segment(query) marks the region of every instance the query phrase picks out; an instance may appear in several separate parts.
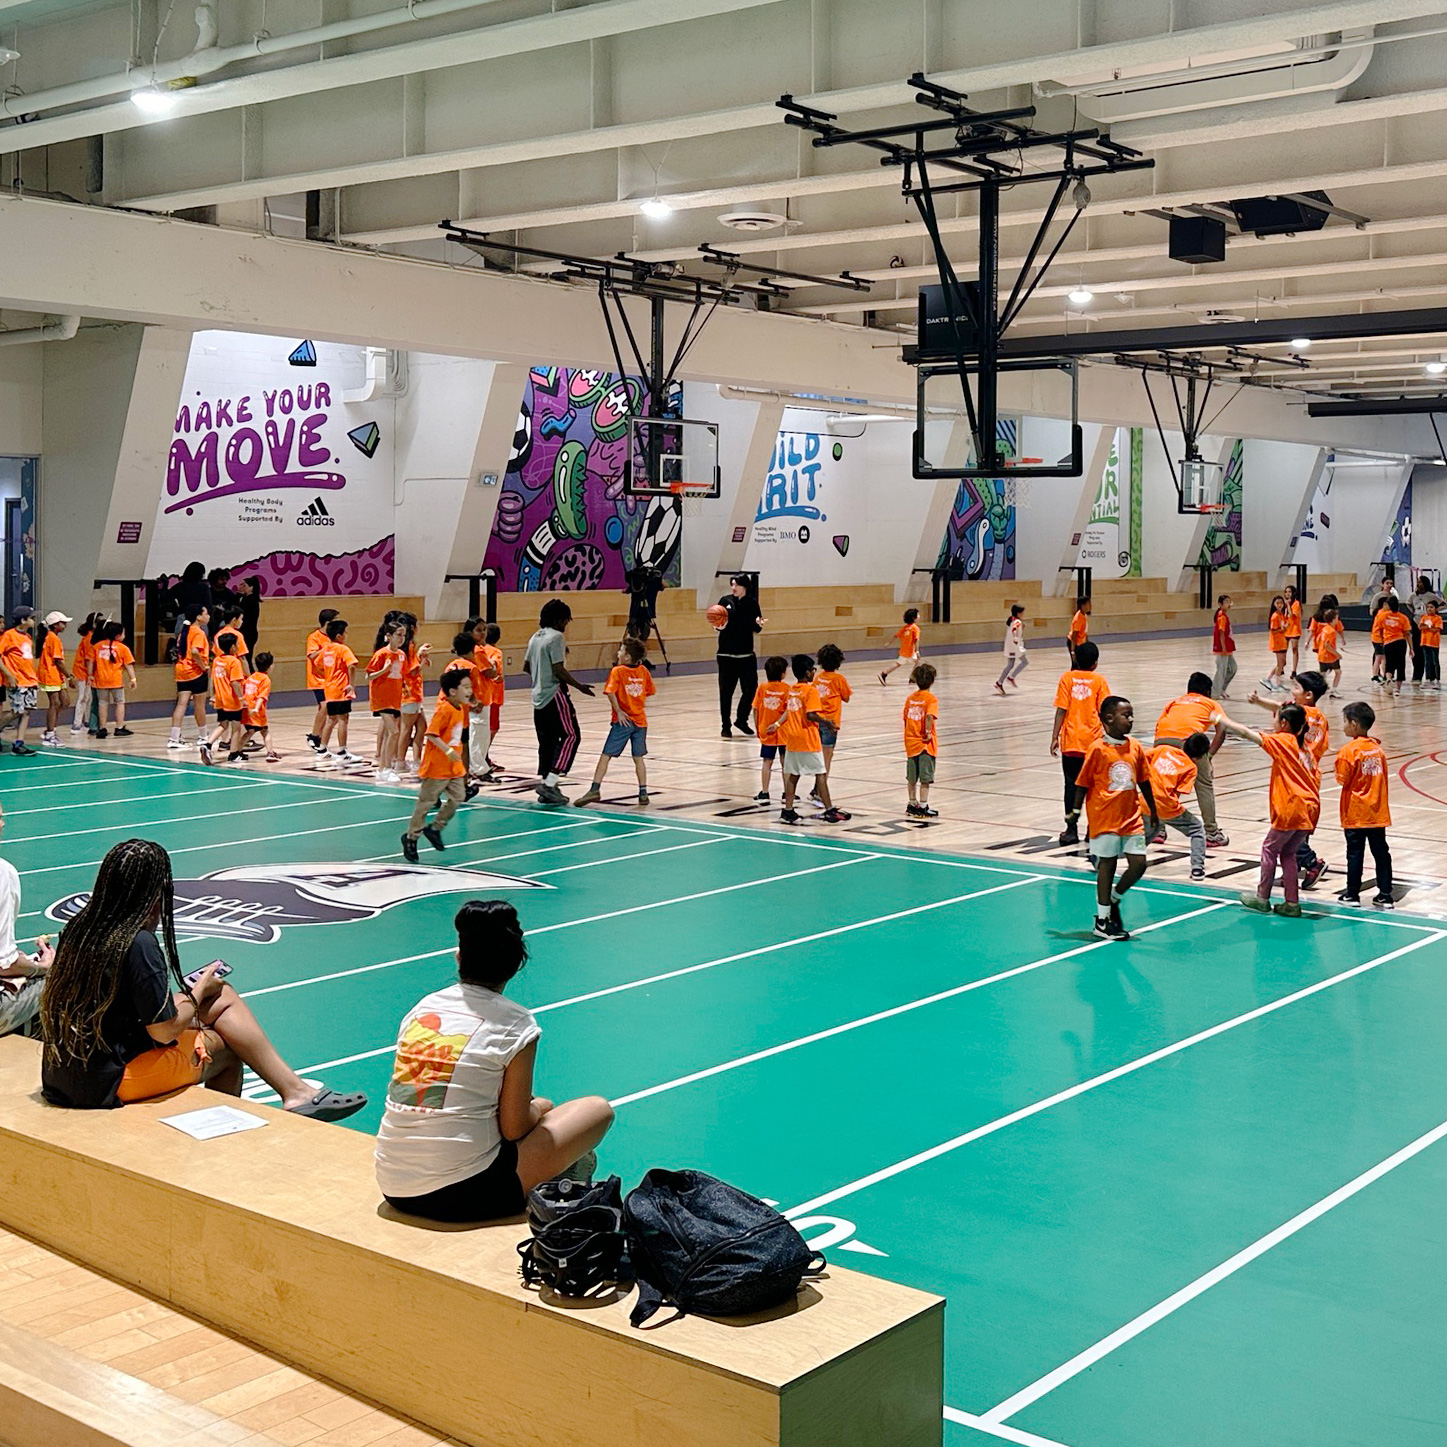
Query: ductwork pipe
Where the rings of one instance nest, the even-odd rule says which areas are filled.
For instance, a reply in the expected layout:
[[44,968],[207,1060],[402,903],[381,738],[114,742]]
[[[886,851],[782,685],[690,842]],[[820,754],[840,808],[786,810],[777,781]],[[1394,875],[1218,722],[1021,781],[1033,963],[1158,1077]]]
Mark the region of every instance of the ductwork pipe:
[[246,43],[223,48],[218,45],[219,36],[214,3],[200,4],[195,13],[198,35],[196,48],[185,58],[151,67],[137,68],[28,95],[0,96],[0,116],[16,117],[107,98],[149,86],[164,87],[173,81],[195,80],[233,65],[263,56],[312,47],[491,4],[496,0],[416,0],[400,8],[276,36],[259,36]]
[[342,403],[357,404],[370,402],[383,393],[386,387],[388,356],[387,350],[379,347],[367,347],[366,382],[359,390],[344,390],[341,394]]
[[70,340],[78,334],[81,318],[77,315],[62,315],[46,322],[38,327],[0,331],[0,348],[24,345],[41,342]]

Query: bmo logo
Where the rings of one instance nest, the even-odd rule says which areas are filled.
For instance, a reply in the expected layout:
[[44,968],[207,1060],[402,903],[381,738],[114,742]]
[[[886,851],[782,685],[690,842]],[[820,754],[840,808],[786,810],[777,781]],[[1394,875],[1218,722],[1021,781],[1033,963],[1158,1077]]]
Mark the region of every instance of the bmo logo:
[[297,526],[334,526],[336,519],[328,512],[324,500],[318,495],[297,519]]

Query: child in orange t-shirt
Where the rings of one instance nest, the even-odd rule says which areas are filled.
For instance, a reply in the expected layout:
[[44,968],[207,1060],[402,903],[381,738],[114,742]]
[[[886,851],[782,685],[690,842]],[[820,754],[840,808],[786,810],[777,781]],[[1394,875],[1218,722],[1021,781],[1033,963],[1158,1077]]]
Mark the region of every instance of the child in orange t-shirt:
[[1193,732],[1184,739],[1180,747],[1170,744],[1158,744],[1147,751],[1147,762],[1158,815],[1162,831],[1152,842],[1163,842],[1166,825],[1186,835],[1189,842],[1192,880],[1199,881],[1205,878],[1206,830],[1202,819],[1183,806],[1182,796],[1191,792],[1197,784],[1199,761],[1209,754],[1211,739],[1205,732]]
[[1087,641],[1078,645],[1073,654],[1074,664],[1060,679],[1055,698],[1055,714],[1050,745],[1050,755],[1060,757],[1064,776],[1064,799],[1065,827],[1057,840],[1064,847],[1080,843],[1075,817],[1076,781],[1087,750],[1101,735],[1100,707],[1110,692],[1107,682],[1094,671],[1098,660],[1098,646]]
[[902,666],[912,667],[919,662],[919,649],[921,630],[918,624],[919,610],[915,608],[910,608],[904,611],[902,627],[895,633],[899,646],[897,660],[879,673],[880,684],[885,685],[890,674]]
[[492,780],[498,771],[490,756],[490,748],[499,731],[501,711],[505,698],[505,661],[499,646],[501,631],[497,624],[484,622],[471,630],[477,640],[474,655],[482,685],[473,722],[473,770],[476,777],[484,781]]
[[1270,673],[1259,682],[1269,691],[1286,690],[1285,682],[1287,646],[1286,634],[1287,618],[1286,603],[1283,596],[1275,595],[1271,601],[1268,622],[1268,646],[1274,660],[1274,665]]
[[61,636],[72,619],[60,612],[54,611],[46,615],[44,622],[45,630],[37,663],[38,686],[47,706],[46,721],[41,740],[43,746],[58,747],[60,742],[56,734],[63,701],[66,678],[64,651]]
[[318,613],[318,627],[308,635],[304,647],[306,664],[305,673],[305,686],[311,690],[316,707],[312,731],[305,737],[315,753],[322,753],[322,734],[326,719],[324,682],[325,676],[319,660],[321,651],[328,645],[327,626],[339,616],[337,609],[327,608]]
[[[334,618],[326,624],[326,642],[316,655],[317,670],[322,679],[325,715],[318,766],[322,768],[351,767],[365,762],[362,758],[351,753],[347,747],[349,718],[356,695],[352,673],[358,665],[358,659],[346,644],[348,621],[340,618]],[[329,751],[328,746],[334,734],[339,746],[335,752]]]
[[[92,613],[79,625],[72,674],[77,689],[74,717],[70,732],[77,735],[87,730],[86,718],[93,708],[95,701],[92,680],[94,661],[94,643],[91,638],[98,626],[98,615]],[[98,720],[91,730],[98,726]]]
[[774,655],[765,659],[764,666],[766,682],[757,687],[753,702],[755,731],[760,741],[761,775],[760,791],[755,795],[755,802],[767,804],[770,800],[771,774],[774,762],[783,746],[778,732],[787,708],[790,687],[785,680],[789,661],[783,656]]
[[[850,701],[853,692],[847,678],[839,671],[846,657],[837,645],[825,644],[817,652],[818,670],[813,681],[820,695],[823,718],[819,726],[826,779],[832,767],[832,760],[842,722],[842,705]],[[817,781],[811,792],[811,799],[821,799]]]
[[910,676],[916,690],[906,700],[903,713],[908,801],[905,814],[909,817],[929,819],[938,817],[938,811],[928,805],[929,792],[935,778],[937,757],[939,702],[932,690],[937,674],[933,665],[919,663]]
[[800,653],[792,658],[791,666],[796,682],[789,687],[784,716],[778,728],[779,738],[784,747],[784,791],[780,819],[788,824],[799,822],[794,804],[800,777],[808,776],[817,779],[818,794],[825,811],[818,817],[829,823],[844,822],[852,815],[834,806],[830,794],[819,726],[824,720],[821,696],[813,681],[816,673],[815,660]]
[[9,692],[8,700],[19,730],[11,751],[18,755],[32,755],[35,751],[24,742],[30,714],[38,702],[39,684],[34,633],[34,609],[22,606],[15,610],[8,629],[0,633],[0,674]]
[[1089,618],[1094,609],[1090,597],[1078,597],[1076,609],[1067,632],[1067,648],[1073,667],[1079,666],[1076,662],[1076,650],[1087,641],[1088,634]]
[[135,690],[137,681],[134,669],[134,656],[125,643],[125,630],[122,624],[114,622],[102,625],[100,642],[96,645],[94,659],[94,686],[99,704],[97,738],[107,738],[107,720],[113,717],[116,737],[130,736],[133,732],[125,727],[125,686]]
[[1303,630],[1302,623],[1302,605],[1293,586],[1287,584],[1283,593],[1285,625],[1284,630],[1288,650],[1290,654],[1290,671],[1294,673],[1300,669],[1299,646]]
[[640,638],[624,637],[616,656],[616,665],[610,672],[603,691],[611,704],[611,725],[588,789],[573,802],[577,807],[599,802],[601,784],[613,759],[620,757],[626,747],[631,751],[638,783],[638,805],[646,807],[649,803],[646,772],[647,738],[646,700],[656,692],[652,674],[644,665],[647,650]]
[[[441,831],[466,799],[466,763],[460,733],[473,701],[470,669],[463,666],[446,669],[440,678],[440,695],[425,736],[424,754],[419,766],[420,785],[418,799],[406,832],[401,837],[402,853],[409,863],[418,864],[417,838],[424,836],[437,851],[445,848]],[[431,826],[426,821],[434,806],[437,810]]]
[[381,783],[395,783],[401,781],[396,766],[400,729],[403,680],[402,673],[405,662],[405,626],[394,620],[389,625],[385,623],[379,631],[376,649],[366,665],[370,710],[377,722],[376,753],[376,780]]
[[182,737],[182,727],[188,705],[193,708],[198,731],[198,742],[207,732],[206,704],[211,660],[211,647],[208,636],[210,610],[204,605],[197,609],[196,617],[186,625],[184,633],[177,636],[177,653],[173,671],[176,691],[167,745],[168,749],[177,750],[185,747]]
[[1382,610],[1377,614],[1373,629],[1374,640],[1380,638],[1383,662],[1382,680],[1390,685],[1394,694],[1399,694],[1406,675],[1406,663],[1410,641],[1411,621],[1394,596],[1385,598]]
[[1440,642],[1442,631],[1442,618],[1436,601],[1429,598],[1419,621],[1419,651],[1423,659],[1424,688],[1441,692],[1440,655]]
[[1219,721],[1226,732],[1261,747],[1271,759],[1269,803],[1270,827],[1262,843],[1260,876],[1256,893],[1240,895],[1242,906],[1265,914],[1272,911],[1270,898],[1279,864],[1285,901],[1274,908],[1277,915],[1300,918],[1297,852],[1318,824],[1320,812],[1320,777],[1316,759],[1308,746],[1308,714],[1298,702],[1281,705],[1276,713],[1276,731],[1259,732],[1222,716]]
[[[392,617],[406,628],[405,655],[402,677],[402,713],[397,765],[399,773],[416,773],[424,756],[427,719],[424,709],[423,666],[430,662],[431,644],[416,644],[417,616],[400,610]],[[408,763],[409,748],[413,757],[412,765]]]
[[[1067,817],[1067,825],[1074,825],[1083,804],[1086,808],[1090,851],[1096,862],[1097,903],[1094,932],[1099,939],[1129,939],[1120,914],[1121,897],[1145,874],[1147,830],[1141,807],[1142,797],[1150,810],[1149,835],[1155,835],[1160,825],[1145,749],[1130,734],[1133,723],[1133,705],[1125,698],[1109,695],[1100,704],[1101,735],[1089,746],[1077,777],[1073,810]],[[1120,857],[1126,857],[1126,872],[1117,886],[1115,877]]]
[[1341,678],[1341,657],[1343,649],[1344,629],[1336,608],[1327,604],[1320,607],[1310,622],[1311,647],[1317,656],[1319,670],[1328,683],[1330,695],[1334,697]]
[[241,644],[239,632],[222,632],[217,635],[211,670],[212,694],[215,702],[217,722],[211,734],[199,740],[199,750],[202,763],[209,765],[213,763],[212,750],[225,737],[227,742],[227,762],[233,764],[246,762],[242,747],[243,729],[243,694],[246,672],[237,652]]
[[1359,905],[1365,850],[1370,845],[1376,870],[1376,893],[1371,902],[1377,909],[1395,909],[1392,860],[1386,834],[1391,822],[1388,799],[1388,764],[1381,744],[1369,734],[1376,720],[1375,712],[1366,702],[1352,702],[1343,709],[1344,730],[1348,740],[1335,758],[1335,776],[1341,787],[1340,817],[1346,840],[1347,868],[1346,888],[1335,897],[1344,904]]
[[255,733],[266,750],[265,757],[266,762],[279,762],[280,756],[272,746],[269,732],[268,709],[272,683],[269,674],[274,661],[272,653],[261,649],[254,658],[254,671],[245,679],[242,692],[243,724],[247,737]]

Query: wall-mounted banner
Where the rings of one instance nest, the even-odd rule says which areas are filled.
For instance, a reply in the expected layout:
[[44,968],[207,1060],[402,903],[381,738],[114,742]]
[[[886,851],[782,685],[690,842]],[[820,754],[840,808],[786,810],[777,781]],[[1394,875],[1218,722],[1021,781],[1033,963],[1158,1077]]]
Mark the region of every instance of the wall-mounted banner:
[[1408,480],[1393,523],[1391,534],[1382,553],[1382,561],[1409,567],[1412,563],[1412,532],[1413,482]]
[[569,591],[623,588],[626,574],[638,565],[657,567],[670,587],[679,583],[682,505],[674,498],[639,498],[623,494],[628,443],[627,420],[642,394],[639,382],[599,370],[537,366],[531,369],[483,566],[497,570],[499,587],[505,591]]
[[1135,495],[1130,483],[1130,429],[1116,429],[1078,554],[1078,565],[1091,568],[1095,577],[1110,579],[1129,576],[1132,565],[1132,527],[1131,504]]
[[367,373],[365,349],[314,343],[315,361],[301,370],[291,361],[298,344],[295,338],[251,337],[228,333],[198,333],[193,339],[147,566],[148,575],[177,574],[192,560],[261,577],[265,593],[275,596],[392,593],[394,565],[393,400],[385,395],[366,402],[346,402],[347,388],[362,389]]
[[1242,525],[1242,498],[1244,478],[1244,447],[1241,438],[1234,443],[1223,482],[1223,500],[1226,510],[1213,521],[1207,532],[1199,561],[1218,570],[1239,571],[1241,567]]

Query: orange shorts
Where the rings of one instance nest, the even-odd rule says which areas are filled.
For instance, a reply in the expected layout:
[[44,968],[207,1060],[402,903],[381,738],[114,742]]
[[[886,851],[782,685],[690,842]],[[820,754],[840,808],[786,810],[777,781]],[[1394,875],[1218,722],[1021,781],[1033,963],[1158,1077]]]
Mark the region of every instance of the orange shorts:
[[196,1049],[197,1040],[201,1032],[197,1029],[186,1029],[172,1046],[152,1049],[132,1059],[126,1067],[118,1092],[118,1100],[123,1104],[152,1099],[188,1087],[200,1084],[203,1077],[203,1066]]

